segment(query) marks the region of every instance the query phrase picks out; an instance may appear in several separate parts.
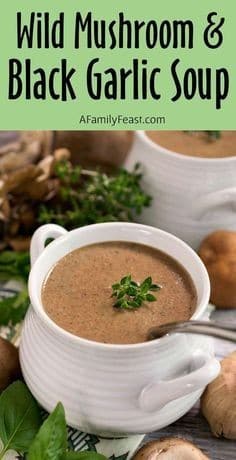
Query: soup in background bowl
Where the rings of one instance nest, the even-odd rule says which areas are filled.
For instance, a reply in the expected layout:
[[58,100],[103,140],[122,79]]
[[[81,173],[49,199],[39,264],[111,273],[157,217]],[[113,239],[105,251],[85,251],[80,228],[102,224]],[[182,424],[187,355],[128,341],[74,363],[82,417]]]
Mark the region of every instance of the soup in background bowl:
[[[127,344],[107,344],[78,336],[64,329],[51,318],[43,306],[41,297],[43,285],[48,273],[69,255],[81,251],[91,250],[92,245],[112,245],[118,241],[127,248],[133,245],[142,245],[154,254],[165,253],[167,260],[176,260],[192,280],[195,289],[196,303],[192,319],[202,318],[206,314],[210,289],[209,280],[205,267],[195,252],[179,239],[163,231],[145,225],[115,222],[87,226],[68,232],[59,226],[51,224],[39,228],[32,238],[31,249],[32,267],[29,280],[29,292],[32,305],[27,313],[23,328],[20,349],[20,360],[25,381],[40,404],[50,412],[60,400],[64,405],[68,424],[90,433],[118,436],[149,432],[168,425],[188,411],[200,396],[206,385],[216,377],[220,370],[220,366],[213,353],[212,341],[206,337],[177,334],[157,340]],[[68,276],[64,270],[61,274],[61,293]],[[116,258],[112,257],[111,264],[111,273],[116,263]],[[45,243],[48,238],[56,239],[45,248]],[[91,330],[96,326],[88,318]]]
[[236,131],[146,131],[146,135],[155,143],[162,146],[170,151],[189,156],[207,158],[218,158],[236,156]]

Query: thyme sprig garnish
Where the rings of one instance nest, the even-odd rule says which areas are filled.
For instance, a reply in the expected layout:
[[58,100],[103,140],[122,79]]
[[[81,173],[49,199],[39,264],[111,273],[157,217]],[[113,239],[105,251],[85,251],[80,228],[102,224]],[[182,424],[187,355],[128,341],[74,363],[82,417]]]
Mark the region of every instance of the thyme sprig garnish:
[[139,283],[133,281],[130,274],[122,278],[119,282],[112,285],[112,291],[113,289],[112,297],[116,297],[116,300],[113,306],[117,308],[124,309],[135,309],[141,307],[144,302],[152,302],[156,300],[156,298],[151,292],[155,291],[159,291],[162,287],[158,284],[153,284],[152,278],[150,276],[146,278],[143,282]]
[[184,131],[190,134],[193,134],[201,132],[205,134],[206,134],[206,135],[208,139],[208,140],[213,141],[220,139],[221,135],[221,131],[217,131],[211,130],[213,131],[209,131],[205,130],[207,131]]
[[207,134],[209,139],[212,140],[216,140],[220,139],[221,135],[221,131],[206,131]]

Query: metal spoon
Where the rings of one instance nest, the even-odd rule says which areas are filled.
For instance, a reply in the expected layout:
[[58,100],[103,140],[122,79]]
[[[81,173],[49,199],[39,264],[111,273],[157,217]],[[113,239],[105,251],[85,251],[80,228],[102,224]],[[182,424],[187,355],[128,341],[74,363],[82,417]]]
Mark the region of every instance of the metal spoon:
[[231,341],[236,343],[236,326],[228,323],[219,323],[211,321],[201,321],[189,320],[191,321],[179,322],[175,322],[166,324],[153,328],[148,331],[147,340],[153,340],[162,337],[167,334],[178,333],[184,333],[199,334],[211,336],[222,339]]

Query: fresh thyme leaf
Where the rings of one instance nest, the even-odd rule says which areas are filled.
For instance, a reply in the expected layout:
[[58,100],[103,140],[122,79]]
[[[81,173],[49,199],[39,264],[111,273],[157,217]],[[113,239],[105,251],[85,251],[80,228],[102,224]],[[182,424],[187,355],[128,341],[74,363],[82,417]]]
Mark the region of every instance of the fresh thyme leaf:
[[[119,283],[114,284],[112,285],[112,289],[116,290],[119,289],[119,285],[120,287]],[[114,294],[113,293],[113,295],[114,295]]]
[[146,278],[140,285],[141,292],[142,290],[144,293],[151,288],[152,284],[152,278],[150,277]]
[[208,139],[213,141],[216,140],[220,139],[221,135],[221,131],[184,131],[190,134],[192,134],[196,133],[201,132],[207,135]]
[[132,280],[131,275],[127,275],[121,279],[119,283],[112,284],[112,297],[116,297],[117,299],[113,306],[117,308],[126,309],[132,309],[139,308],[145,301],[152,302],[156,300],[156,297],[150,291],[157,291],[161,289],[161,286],[157,284],[153,284],[151,277],[147,277],[143,282],[139,283]]
[[148,302],[152,302],[156,300],[156,297],[154,295],[150,294],[146,294],[146,299]]
[[152,284],[151,286],[151,290],[154,291],[159,291],[161,288],[161,286],[157,284]]
[[221,136],[221,131],[206,131],[207,134],[210,140],[216,140],[220,138]]

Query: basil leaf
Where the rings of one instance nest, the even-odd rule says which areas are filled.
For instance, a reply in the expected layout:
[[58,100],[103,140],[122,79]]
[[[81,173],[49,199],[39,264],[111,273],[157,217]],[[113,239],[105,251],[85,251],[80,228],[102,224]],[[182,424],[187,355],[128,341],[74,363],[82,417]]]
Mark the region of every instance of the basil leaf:
[[2,441],[4,447],[0,455],[0,460],[8,449],[12,449],[18,452],[26,452],[35,436],[41,424],[41,419],[40,410],[36,402],[24,383],[19,381],[17,381],[8,387],[0,396],[0,438]]
[[106,460],[106,458],[105,456],[94,451],[90,451],[74,452],[70,451],[66,453],[65,460]]
[[56,407],[43,424],[30,447],[27,458],[27,460],[64,460],[65,458],[67,446],[67,433],[64,408],[62,404],[58,403]]

